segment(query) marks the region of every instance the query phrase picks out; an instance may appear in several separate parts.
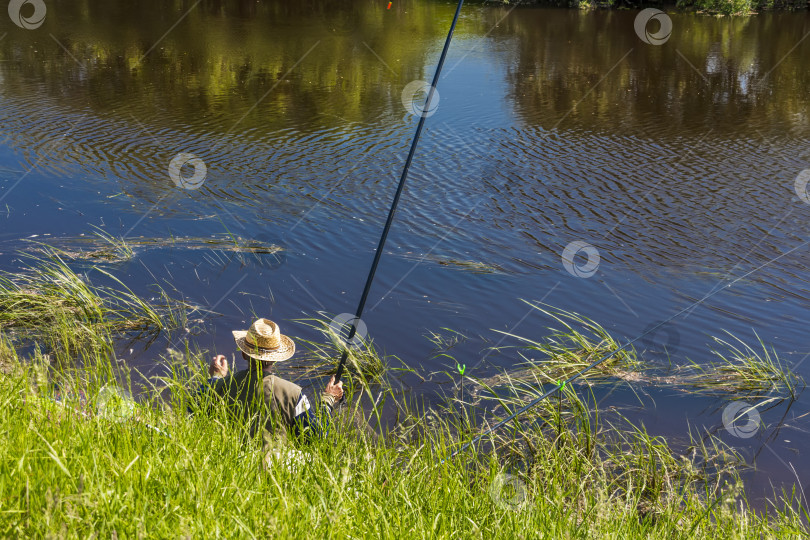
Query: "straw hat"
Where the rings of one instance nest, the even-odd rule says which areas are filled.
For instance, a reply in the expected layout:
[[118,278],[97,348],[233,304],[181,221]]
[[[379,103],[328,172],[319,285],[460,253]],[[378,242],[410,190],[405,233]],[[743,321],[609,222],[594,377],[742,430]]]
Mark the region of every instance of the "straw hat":
[[286,360],[293,356],[295,352],[295,344],[289,337],[281,334],[278,325],[271,320],[262,318],[254,322],[248,331],[236,331],[232,332],[238,348],[248,356],[255,359],[268,362],[278,362]]

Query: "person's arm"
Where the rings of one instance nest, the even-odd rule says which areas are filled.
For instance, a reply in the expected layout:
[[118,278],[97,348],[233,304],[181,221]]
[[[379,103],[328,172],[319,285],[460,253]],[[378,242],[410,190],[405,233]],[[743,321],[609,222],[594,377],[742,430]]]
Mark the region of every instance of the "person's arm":
[[[226,357],[222,355],[218,355],[213,358],[209,366],[209,377],[206,382],[201,383],[197,391],[194,396],[194,401],[198,401],[210,390],[215,388],[218,381],[227,377],[229,369]],[[194,413],[190,404],[187,409],[189,415]]]
[[321,418],[319,418],[306,395],[302,392],[295,409],[293,421],[294,421],[294,430],[296,435],[301,435],[309,432],[316,437],[321,438],[325,438],[328,434],[333,412],[337,404],[343,398],[343,383],[334,384],[334,375],[327,385],[326,389],[321,396],[321,409],[326,411]]

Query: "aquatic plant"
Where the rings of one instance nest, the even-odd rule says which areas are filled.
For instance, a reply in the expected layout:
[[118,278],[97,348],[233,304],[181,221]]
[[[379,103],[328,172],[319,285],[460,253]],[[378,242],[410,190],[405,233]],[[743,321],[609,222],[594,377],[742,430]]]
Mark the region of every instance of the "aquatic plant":
[[[544,315],[560,324],[562,328],[548,327],[550,333],[539,340],[529,338],[497,330],[501,334],[514,338],[520,342],[518,346],[499,347],[495,350],[517,349],[517,353],[525,362],[516,366],[518,370],[510,374],[512,380],[525,379],[535,383],[555,382],[569,378],[602,357],[620,349],[621,345],[598,323],[579,314],[557,309],[545,304],[523,301]],[[634,348],[630,347],[620,351],[590,372],[583,375],[583,381],[617,375],[623,372],[640,369],[642,365]],[[535,351],[543,355],[539,358],[527,356]]]
[[42,256],[30,256],[28,265],[19,272],[0,272],[0,328],[32,343],[40,343],[60,354],[71,356],[85,350],[109,347],[111,334],[155,332],[163,328],[179,326],[184,319],[186,305],[171,301],[164,291],[159,291],[164,305],[157,307],[137,296],[118,279],[106,270],[96,267],[95,271],[111,282],[110,286],[94,285],[85,274],[80,275],[63,260],[57,251],[48,251],[43,247]]
[[[679,387],[696,392],[720,394],[785,396],[795,398],[799,388],[804,385],[804,380],[781,363],[775,350],[769,349],[757,335],[760,351],[726,331],[730,340],[711,337],[721,348],[710,351],[720,360],[706,364],[693,362],[668,374],[660,374],[660,366],[644,363],[632,347],[622,350],[589,372],[583,374],[579,381],[588,384],[615,379],[655,386]],[[551,333],[539,341],[505,332],[500,332],[521,342],[519,346],[500,347],[499,349],[517,348],[517,353],[523,361],[514,365],[509,371],[481,379],[471,379],[479,387],[473,390],[475,397],[485,391],[492,393],[497,389],[517,385],[540,387],[567,379],[579,372],[595,361],[619,349],[621,345],[598,323],[581,315],[526,302],[562,325],[562,329],[549,328]],[[525,351],[537,351],[546,355],[537,359]]]
[[32,246],[27,251],[47,255],[55,252],[63,259],[75,261],[86,261],[116,263],[124,262],[133,258],[138,251],[171,247],[175,249],[198,250],[207,250],[226,253],[251,254],[258,258],[262,256],[273,255],[284,251],[283,247],[264,241],[247,239],[228,233],[213,235],[209,237],[178,237],[154,238],[136,237],[124,239],[113,236],[98,228],[93,236],[85,237],[51,238],[47,244],[40,242],[31,242]]
[[431,331],[425,336],[434,346],[435,353],[433,357],[435,358],[442,355],[446,355],[449,350],[468,339],[465,335],[455,330],[442,327],[439,332]]
[[682,370],[676,380],[699,391],[714,392],[730,392],[742,395],[760,395],[769,394],[776,396],[783,394],[795,399],[798,387],[804,384],[803,379],[781,363],[774,349],[769,350],[762,340],[756,336],[762,350],[755,349],[727,331],[726,333],[734,341],[730,341],[712,336],[713,341],[722,347],[722,351],[715,349],[711,351],[720,360],[704,365],[693,362]]
[[338,328],[333,324],[334,318],[323,312],[319,312],[316,317],[298,319],[294,321],[319,332],[326,340],[322,342],[318,342],[296,337],[294,341],[303,345],[305,350],[301,356],[311,362],[311,369],[320,370],[326,369],[326,373],[335,373],[337,363],[344,351],[349,351],[346,364],[349,377],[366,384],[380,381],[388,370],[389,358],[393,358],[380,353],[370,338],[356,334],[351,345],[346,345],[350,326],[346,325],[342,328]]
[[50,257],[55,254],[64,260],[90,260],[96,262],[102,262],[116,263],[131,260],[135,255],[131,242],[122,237],[115,237],[98,227],[94,226],[95,231],[92,236],[75,238],[51,238],[48,243],[36,240],[28,240],[31,246],[24,250],[46,257]]
[[105,249],[101,249],[92,254],[91,257],[97,259],[104,259],[117,262],[122,262],[130,260],[134,257],[134,252],[129,242],[122,237],[115,237],[97,227],[93,227],[96,229],[95,236],[108,245]]
[[411,253],[407,253],[399,255],[404,259],[420,262],[426,260],[457,270],[470,272],[476,274],[490,274],[505,273],[504,269],[500,265],[476,261],[444,257],[430,254],[422,255]]

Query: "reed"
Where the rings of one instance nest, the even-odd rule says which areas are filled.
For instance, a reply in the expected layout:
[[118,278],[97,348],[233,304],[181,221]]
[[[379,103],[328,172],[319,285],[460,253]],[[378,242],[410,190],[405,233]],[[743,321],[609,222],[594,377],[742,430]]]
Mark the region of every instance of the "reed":
[[320,371],[331,374],[335,373],[337,364],[344,351],[348,352],[346,364],[348,380],[355,380],[367,385],[371,383],[377,383],[381,381],[389,368],[390,361],[397,357],[387,356],[379,352],[372,339],[357,334],[353,340],[353,344],[348,345],[349,325],[339,330],[332,324],[333,318],[323,312],[319,312],[316,317],[296,319],[295,322],[314,330],[322,336],[323,341],[315,341],[297,337],[294,341],[303,345],[305,350],[301,354],[304,360],[309,362],[310,369]]
[[161,329],[175,327],[184,323],[187,306],[180,302],[171,301],[163,290],[158,293],[164,304],[156,306],[140,298],[111,273],[99,267],[92,269],[112,285],[94,285],[86,274],[79,274],[62,259],[56,250],[29,257],[27,264],[20,272],[0,272],[0,330],[27,345],[38,345],[65,359],[90,351],[109,348],[114,335],[155,333]]
[[795,399],[799,389],[804,386],[804,380],[783,364],[774,350],[768,348],[760,338],[756,336],[759,345],[757,349],[727,332],[728,339],[712,338],[719,347],[711,351],[719,360],[703,365],[692,362],[685,368],[681,370],[680,382],[698,392],[711,393],[733,393],[737,395],[764,395],[788,397]]
[[[579,314],[558,309],[542,304],[523,301],[540,312],[544,316],[556,322],[560,326],[548,328],[549,333],[539,340],[516,335],[508,332],[498,331],[499,333],[517,340],[519,345],[495,348],[495,350],[515,349],[518,355],[523,361],[507,376],[512,383],[521,382],[533,385],[558,382],[569,378],[608,354],[618,351],[615,355],[581,377],[583,381],[599,380],[639,370],[643,365],[632,347],[620,351],[621,344],[614,339],[606,329],[596,322]],[[500,383],[501,376],[483,380],[486,385],[494,386]]]

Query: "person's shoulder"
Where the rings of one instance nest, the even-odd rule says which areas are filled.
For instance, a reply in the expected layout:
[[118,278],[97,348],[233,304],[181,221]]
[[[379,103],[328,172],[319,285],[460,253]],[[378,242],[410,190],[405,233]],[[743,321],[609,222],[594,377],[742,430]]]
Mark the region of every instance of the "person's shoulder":
[[282,394],[298,397],[302,391],[302,387],[290,381],[272,374],[271,374],[264,377],[265,384],[269,384],[273,388],[273,393],[277,395]]

